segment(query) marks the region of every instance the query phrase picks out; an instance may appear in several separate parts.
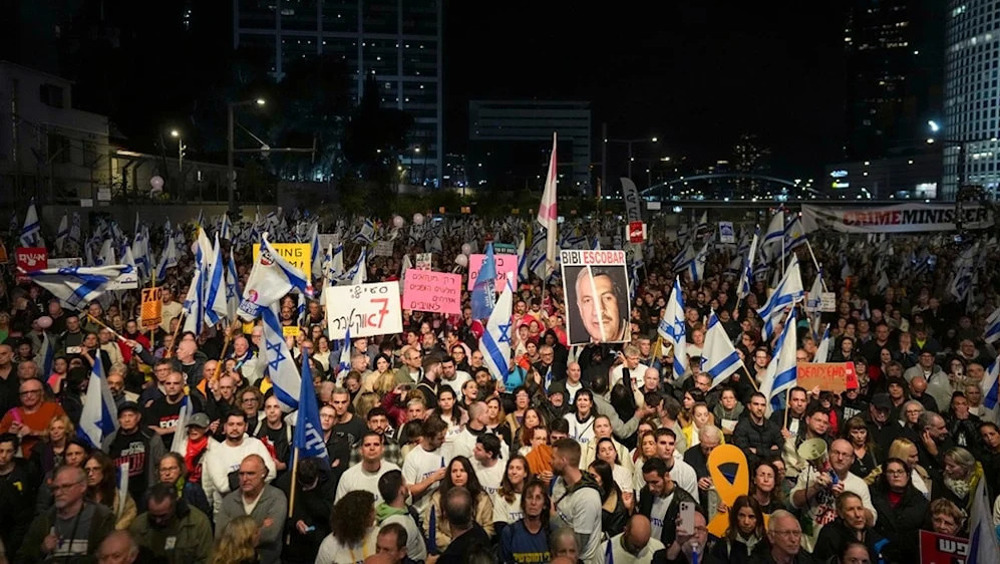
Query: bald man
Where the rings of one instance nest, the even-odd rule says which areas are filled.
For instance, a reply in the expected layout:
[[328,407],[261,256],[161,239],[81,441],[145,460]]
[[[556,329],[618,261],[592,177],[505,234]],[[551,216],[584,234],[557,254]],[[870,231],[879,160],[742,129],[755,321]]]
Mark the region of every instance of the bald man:
[[662,561],[666,549],[661,541],[651,538],[652,532],[651,523],[646,516],[636,514],[631,517],[627,523],[624,531],[608,540],[602,549],[602,554],[607,554],[610,548],[615,563],[634,563],[649,564],[655,560]]
[[136,562],[139,552],[139,548],[130,534],[126,531],[121,530],[117,530],[109,534],[100,545],[97,554],[99,564],[131,564]]

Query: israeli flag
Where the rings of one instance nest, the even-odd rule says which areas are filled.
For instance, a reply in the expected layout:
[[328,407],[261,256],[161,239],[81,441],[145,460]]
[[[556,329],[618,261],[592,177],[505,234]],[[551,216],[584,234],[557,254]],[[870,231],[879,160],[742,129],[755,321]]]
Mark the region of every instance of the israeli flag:
[[737,352],[724,328],[719,321],[713,309],[710,316],[702,356],[702,370],[712,377],[711,389],[722,383],[734,373],[738,371],[742,364]]
[[70,232],[68,215],[64,213],[61,219],[55,241],[55,247],[58,253],[62,254],[65,242]]
[[986,319],[986,326],[983,338],[987,344],[991,344],[1000,339],[1000,306]]
[[510,341],[513,325],[511,320],[512,310],[512,284],[509,280],[495,304],[487,322],[484,332],[479,341],[479,350],[483,355],[484,363],[496,379],[504,380],[510,370],[509,362],[511,353],[511,346]]
[[486,244],[487,246],[484,260],[481,266],[470,297],[472,313],[472,318],[481,320],[489,318],[495,305],[496,297],[495,283],[496,279],[496,266],[492,242]]
[[185,394],[182,400],[181,405],[174,429],[176,429],[173,435],[172,442],[169,446],[169,450],[185,456],[186,451],[181,449],[187,445],[187,440],[186,432],[187,424],[192,414],[192,406],[188,395]]
[[804,298],[804,291],[797,256],[793,254],[783,277],[762,308],[757,310],[764,323],[762,329],[762,338],[767,339],[774,334],[774,327],[786,310],[790,308],[798,301]]
[[749,248],[743,274],[740,281],[740,285],[738,289],[738,296],[741,300],[746,298],[750,293],[754,282],[754,269],[756,258],[756,254],[760,230],[759,226],[757,226]]
[[818,346],[815,354],[813,360],[814,363],[826,363],[829,356],[830,345],[831,341],[829,331],[829,323],[825,330],[822,338]]
[[318,223],[313,223],[310,232],[309,238],[311,253],[311,269],[314,279],[322,277],[323,256],[322,249],[319,238],[318,228]]
[[793,307],[787,318],[775,348],[777,352],[771,361],[767,368],[764,379],[760,386],[760,392],[768,399],[767,414],[781,408],[785,392],[795,386],[797,381],[797,375],[796,352],[797,348],[796,317],[795,311]]
[[[272,383],[275,395],[279,401],[291,409],[299,409],[300,377],[295,365],[293,357],[284,339],[275,303],[265,307],[258,308],[263,322],[263,336],[265,340],[265,346],[264,357],[267,363],[267,371]],[[308,358],[304,358],[304,364],[308,362]],[[312,384],[310,377],[310,389]]]
[[318,406],[314,389],[310,361],[307,354],[303,354],[301,375],[298,396],[302,400],[298,402],[297,424],[295,424],[292,445],[293,449],[293,457],[297,455],[299,459],[308,458],[319,458],[325,460],[329,466],[329,459],[323,432],[319,421]]
[[227,317],[229,313],[225,275],[226,265],[222,258],[218,234],[215,235],[213,254],[207,284],[205,305],[205,318],[211,325],[215,325],[222,319]]
[[778,256],[774,251],[768,250],[775,245],[781,245],[784,239],[785,231],[784,210],[778,210],[772,217],[765,234],[764,239],[761,245],[761,249],[765,256],[772,260]]
[[304,273],[292,265],[271,246],[265,233],[262,237],[259,256],[248,278],[239,309],[239,315],[250,322],[260,314],[258,310],[271,306],[294,289],[311,296],[312,289]]
[[808,313],[813,314],[820,311],[822,301],[823,283],[822,276],[823,272],[821,268],[818,272],[813,284],[809,292],[805,302],[805,308]]
[[176,267],[178,264],[178,254],[176,248],[168,236],[168,238],[165,243],[164,249],[157,267],[157,271],[156,276],[157,280],[165,280],[167,276],[167,269]]
[[76,310],[81,310],[104,293],[108,284],[130,269],[129,265],[108,265],[97,267],[76,267],[54,268],[22,273],[29,277],[37,284],[50,292],[59,299],[63,307]]
[[968,557],[967,564],[991,564],[1000,562],[1000,547],[991,515],[993,505],[986,489],[987,480],[979,478],[970,509],[970,533]]
[[338,385],[342,384],[343,379],[351,368],[351,360],[352,340],[350,332],[350,326],[347,327],[340,351],[338,369]]
[[107,436],[116,431],[118,427],[117,412],[117,407],[107,382],[101,362],[101,355],[94,355],[94,362],[90,376],[86,396],[80,418],[80,423],[77,434],[94,448],[101,449],[102,442]]
[[33,198],[27,210],[25,220],[20,237],[20,242],[22,247],[44,247],[44,241],[42,240],[40,222]]
[[239,305],[241,292],[239,286],[239,279],[232,252],[230,254],[226,269],[226,286],[227,318],[231,320],[235,320]]
[[686,372],[687,359],[686,350],[686,324],[684,314],[684,302],[679,277],[675,277],[673,288],[658,329],[659,336],[665,341],[672,343],[674,360],[673,365],[674,379],[679,381]]

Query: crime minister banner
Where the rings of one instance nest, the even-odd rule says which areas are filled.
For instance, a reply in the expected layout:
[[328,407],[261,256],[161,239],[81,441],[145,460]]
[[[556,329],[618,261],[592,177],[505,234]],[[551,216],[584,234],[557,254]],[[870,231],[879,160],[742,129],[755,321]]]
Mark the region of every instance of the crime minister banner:
[[327,288],[326,301],[329,339],[344,339],[349,326],[351,338],[400,333],[402,329],[401,304],[398,282],[393,282],[335,286]]
[[615,343],[627,341],[630,337],[629,322],[628,275],[626,265],[626,252],[621,250],[594,251],[574,250],[562,250],[560,255],[565,298],[567,306],[567,331],[569,344],[584,344],[592,342]]
[[[820,229],[832,229],[836,231],[850,233],[892,233],[935,232],[955,230],[955,206],[947,204],[906,203],[897,205],[869,207],[833,207],[809,205],[802,205],[802,218],[804,227],[808,232]],[[962,225],[967,229],[980,229],[993,226],[994,220],[988,209],[977,205],[965,205],[963,209]]]

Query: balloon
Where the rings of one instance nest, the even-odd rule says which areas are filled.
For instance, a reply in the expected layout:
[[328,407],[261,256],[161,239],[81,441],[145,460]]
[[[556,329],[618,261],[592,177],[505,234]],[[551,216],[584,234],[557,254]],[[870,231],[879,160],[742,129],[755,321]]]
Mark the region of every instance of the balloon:
[[413,217],[413,223],[418,226],[423,224],[424,220],[424,216],[420,213],[415,213]]
[[150,184],[154,191],[158,191],[162,190],[164,183],[163,177],[157,175],[150,178]]
[[53,319],[49,316],[40,316],[36,321],[40,329],[47,329],[51,327],[53,323]]
[[462,254],[463,255],[458,255],[455,259],[455,263],[460,266],[463,267],[467,267],[468,265],[468,258],[466,255]]
[[402,228],[405,222],[405,221],[401,216],[397,215],[393,217],[393,225],[397,228]]
[[468,256],[471,252],[471,246],[469,243],[466,243],[462,244],[461,249],[463,255]]

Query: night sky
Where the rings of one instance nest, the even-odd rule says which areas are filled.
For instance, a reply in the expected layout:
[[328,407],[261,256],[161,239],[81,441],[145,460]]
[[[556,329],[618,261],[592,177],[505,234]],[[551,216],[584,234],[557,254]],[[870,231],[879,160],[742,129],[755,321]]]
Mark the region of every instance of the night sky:
[[732,148],[741,132],[757,133],[761,145],[771,149],[771,171],[788,177],[817,175],[825,163],[838,161],[843,132],[844,75],[842,2],[813,2],[740,2],[694,1],[646,3],[545,1],[492,3],[461,1],[446,2],[444,23],[446,146],[453,151],[463,151],[468,134],[467,105],[470,99],[535,99],[591,101],[595,142],[605,121],[611,138],[631,138],[658,135],[660,156],[686,155],[698,167],[732,156]]

